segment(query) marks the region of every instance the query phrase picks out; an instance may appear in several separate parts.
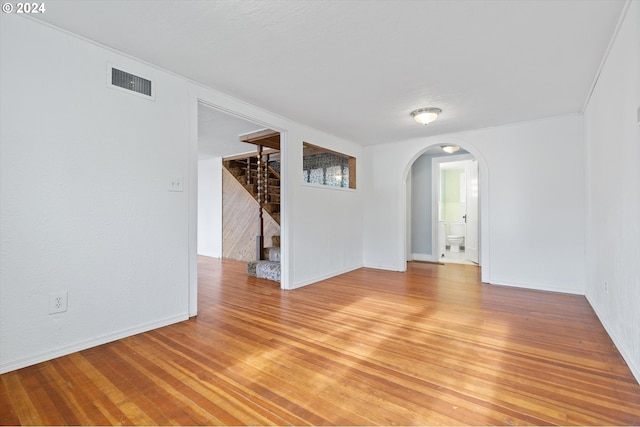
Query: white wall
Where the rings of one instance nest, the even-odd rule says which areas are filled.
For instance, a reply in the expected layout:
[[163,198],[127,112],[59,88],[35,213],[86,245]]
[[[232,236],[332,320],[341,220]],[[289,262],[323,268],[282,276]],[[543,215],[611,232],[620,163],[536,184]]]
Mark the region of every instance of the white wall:
[[588,181],[587,228],[587,278],[586,295],[602,322],[636,377],[640,382],[640,262],[640,163],[640,127],[638,123],[640,104],[640,2],[634,1],[630,5],[625,19],[611,49],[585,113],[585,132],[588,150],[587,163]]
[[428,138],[403,141],[367,147],[366,154],[371,164],[370,169],[386,170],[385,174],[370,174],[371,186],[367,189],[364,236],[364,262],[366,266],[401,271],[405,269],[403,244],[404,226],[399,218],[405,218],[404,191],[405,175],[415,159],[430,146],[451,143],[460,145],[478,159],[480,167],[481,243],[481,260],[484,280],[492,283],[574,293],[584,293],[584,226],[585,190],[584,151],[581,115],[570,115],[549,119]]
[[[281,284],[284,289],[294,289],[362,266],[362,208],[361,173],[366,170],[362,147],[356,144],[299,124],[250,105],[209,88],[192,84],[190,88],[190,108],[197,113],[196,103],[202,102],[210,106],[281,132],[282,179],[281,184],[281,215],[282,275]],[[302,142],[307,142],[352,156],[357,158],[357,190],[313,186],[302,183]],[[197,122],[191,119],[191,159],[197,157]],[[194,218],[190,225],[190,254],[196,254],[197,229]],[[195,255],[190,258],[191,288],[195,290]],[[197,192],[192,188],[189,201],[194,212],[197,208]],[[191,180],[197,180],[197,176],[193,170]]]
[[198,161],[198,215],[197,217],[198,227],[197,254],[206,256],[220,258],[222,257],[222,158],[217,158],[207,159]]
[[[291,260],[293,266],[292,275],[293,287],[303,286],[335,275],[362,267],[362,216],[363,206],[361,184],[361,174],[366,168],[362,158],[363,150],[361,146],[318,132],[307,130],[303,133],[289,133],[287,158],[288,163],[289,183],[287,222],[293,234]],[[356,189],[347,189],[302,183],[302,145],[303,141],[351,156],[356,157]]]
[[[283,288],[291,289],[362,266],[362,191],[307,187],[302,184],[302,141],[306,141],[357,157],[359,170],[365,170],[361,146],[301,125],[205,87],[34,20],[3,14],[1,25],[1,172],[0,373],[188,318],[197,313],[197,225],[198,209],[197,110],[199,101],[283,132],[282,200]],[[106,87],[107,63],[152,77],[157,87],[155,102]],[[67,313],[48,315],[49,293],[68,290],[69,306]],[[185,192],[168,192],[168,185],[175,177],[184,178]]]
[[431,166],[432,160],[432,156],[428,155],[421,155],[412,166],[411,172],[408,176],[411,182],[410,203],[407,204],[411,220],[411,254],[410,259],[424,260],[431,258],[432,246],[432,170]]
[[[188,95],[182,80],[29,19],[3,13],[1,24],[1,185],[0,366],[2,372],[183,319],[188,317],[188,201],[186,192],[168,192],[170,178],[188,176]],[[132,72],[152,75],[156,85],[155,102],[106,87],[108,62]],[[48,315],[49,293],[68,291],[68,312]]]

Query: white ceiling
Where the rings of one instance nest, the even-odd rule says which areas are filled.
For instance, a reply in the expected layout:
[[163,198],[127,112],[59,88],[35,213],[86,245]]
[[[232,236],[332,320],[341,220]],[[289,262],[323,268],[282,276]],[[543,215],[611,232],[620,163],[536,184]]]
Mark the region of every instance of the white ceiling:
[[256,145],[247,143],[239,142],[239,135],[255,132],[259,130],[263,130],[265,127],[228,114],[214,108],[209,107],[203,104],[199,104],[198,109],[198,156],[199,160],[209,159],[215,157],[224,157],[256,151]]
[[[581,112],[624,6],[624,0],[286,0],[221,0],[209,1],[127,0],[46,0],[47,11],[38,18],[282,115],[332,134],[366,145],[525,121],[570,113]],[[439,107],[444,111],[437,121],[425,127],[414,123],[409,114],[413,109],[425,106]]]

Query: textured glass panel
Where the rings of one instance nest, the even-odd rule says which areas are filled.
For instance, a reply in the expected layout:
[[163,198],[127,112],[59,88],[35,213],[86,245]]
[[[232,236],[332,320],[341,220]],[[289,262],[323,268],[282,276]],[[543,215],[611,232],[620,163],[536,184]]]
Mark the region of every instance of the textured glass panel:
[[350,181],[350,165],[355,166],[355,158],[305,143],[303,150],[303,181],[305,182],[335,187],[350,188],[355,188],[355,182]]
[[308,182],[319,184],[324,184],[324,177],[323,170],[321,169],[312,169],[310,172],[309,180]]
[[325,184],[331,186],[344,187],[343,183],[342,174],[342,166],[331,166],[326,168]]

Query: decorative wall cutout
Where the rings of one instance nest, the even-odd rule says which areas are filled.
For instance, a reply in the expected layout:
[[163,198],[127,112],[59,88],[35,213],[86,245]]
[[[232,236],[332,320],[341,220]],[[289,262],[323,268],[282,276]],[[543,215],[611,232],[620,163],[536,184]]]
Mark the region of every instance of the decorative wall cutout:
[[303,145],[303,182],[329,186],[356,189],[356,161],[355,157],[350,156],[320,147],[304,142]]

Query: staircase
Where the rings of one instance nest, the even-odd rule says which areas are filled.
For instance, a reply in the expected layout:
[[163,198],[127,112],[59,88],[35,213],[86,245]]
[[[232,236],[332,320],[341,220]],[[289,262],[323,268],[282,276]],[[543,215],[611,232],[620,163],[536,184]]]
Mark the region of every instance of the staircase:
[[272,247],[265,247],[264,243],[265,235],[264,212],[280,226],[280,176],[279,172],[280,146],[280,132],[270,129],[262,130],[238,136],[241,142],[253,144],[257,146],[256,154],[228,158],[223,161],[223,165],[235,178],[253,197],[257,201],[258,221],[258,232],[256,236],[256,260],[248,263],[248,275],[280,282],[281,278],[280,253],[280,236],[272,236]]
[[[258,190],[258,161],[255,155],[250,157],[224,160],[223,164],[227,169],[244,187],[254,198],[257,202],[259,197]],[[265,211],[280,225],[280,175],[274,167],[276,162],[269,162],[267,169],[267,179],[264,186],[265,190],[264,199],[262,205]]]
[[272,246],[264,248],[264,260],[252,261],[247,264],[247,272],[249,276],[252,276],[280,282],[281,277],[280,248],[280,236],[272,236]]

